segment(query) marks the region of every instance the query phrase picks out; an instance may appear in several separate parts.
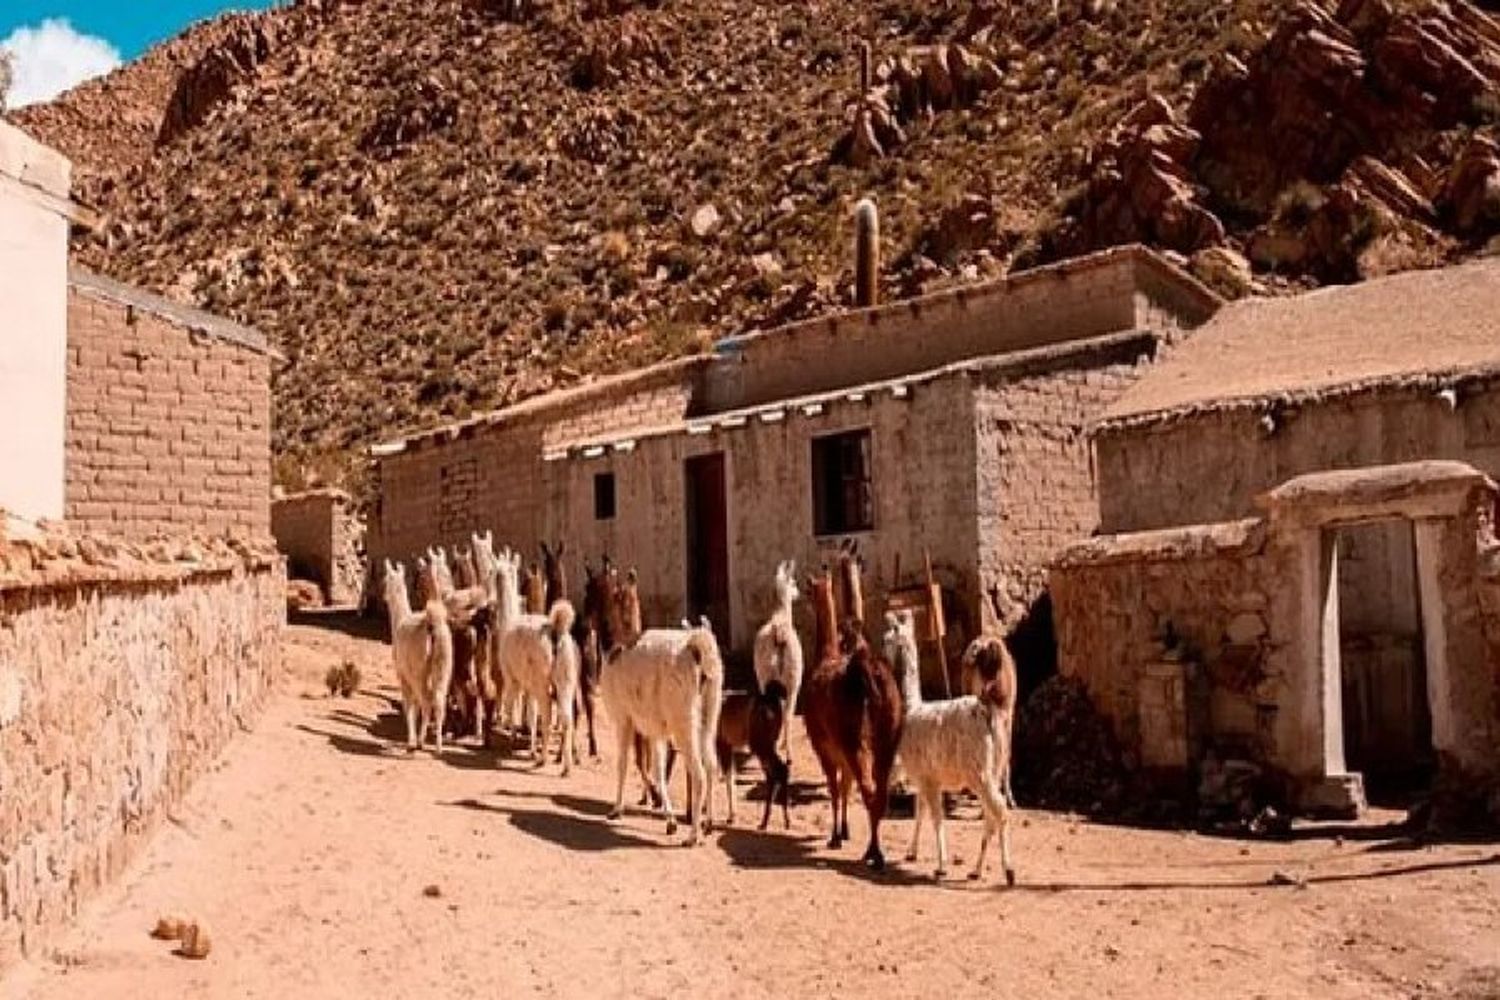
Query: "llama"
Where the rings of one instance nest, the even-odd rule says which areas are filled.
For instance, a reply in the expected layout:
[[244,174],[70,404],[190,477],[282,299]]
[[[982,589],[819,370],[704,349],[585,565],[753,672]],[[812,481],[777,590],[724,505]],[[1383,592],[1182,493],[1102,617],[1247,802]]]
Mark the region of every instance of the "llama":
[[435,731],[435,752],[441,757],[443,750],[443,716],[453,669],[453,642],[446,609],[440,601],[430,599],[422,613],[412,611],[404,571],[387,559],[384,565],[384,595],[389,615],[394,665],[400,687],[407,730],[407,750],[414,753],[424,743],[429,723]]
[[604,660],[617,644],[614,622],[618,617],[613,608],[615,601],[615,571],[605,555],[600,571],[596,571],[585,561],[585,583],[582,613],[575,628],[575,640],[579,645],[582,658],[579,687],[581,708],[586,725],[588,749],[591,757],[598,758],[596,719],[600,673]]
[[666,777],[666,742],[673,741],[688,762],[688,810],[691,827],[687,844],[698,844],[705,819],[711,825],[712,805],[708,783],[714,750],[712,742],[717,731],[723,681],[723,667],[718,644],[706,617],[692,630],[654,629],[646,631],[630,647],[617,647],[601,675],[601,694],[615,726],[617,739],[617,795],[609,816],[613,821],[622,814],[626,774],[638,735],[654,743],[653,759],[669,836],[677,828]]
[[[1018,694],[1017,670],[1015,662],[1003,638],[994,634],[984,634],[972,641],[962,656],[961,687],[962,693],[978,697],[990,683],[998,683],[1010,708],[1002,722],[1005,748],[1014,747],[1013,734]],[[1008,751],[999,760],[1001,789],[1009,808],[1016,808],[1011,779],[1011,755]]]
[[884,869],[884,856],[879,845],[879,827],[887,809],[890,775],[900,737],[903,714],[901,695],[889,666],[871,652],[855,619],[846,621],[841,643],[835,632],[835,609],[832,583],[826,570],[808,582],[815,613],[815,660],[804,686],[804,724],[827,781],[833,809],[833,825],[828,847],[838,848],[849,838],[848,801],[850,786],[857,783],[870,820],[870,839],[862,861],[874,870]]
[[998,682],[989,682],[978,697],[968,695],[935,702],[923,702],[913,613],[908,611],[886,614],[885,651],[901,676],[905,702],[905,716],[899,750],[906,774],[917,790],[913,836],[906,860],[917,860],[924,811],[931,819],[937,842],[938,862],[934,877],[941,879],[946,875],[947,859],[943,792],[968,788],[978,795],[986,819],[980,846],[970,880],[981,878],[990,838],[998,831],[1002,864],[1008,884],[1014,885],[1015,873],[1011,862],[1008,808],[1001,790],[1000,777],[1010,753],[1008,723],[1014,695]]
[[545,761],[545,744],[550,736],[554,709],[561,714],[562,741],[558,754],[563,776],[569,776],[575,756],[573,704],[580,663],[579,651],[571,633],[575,615],[572,604],[560,599],[546,615],[518,614],[520,556],[506,552],[497,559],[496,621],[498,664],[505,688],[512,688],[530,701],[531,756],[536,767]]
[[765,692],[771,680],[779,681],[786,694],[786,710],[783,714],[785,721],[781,735],[782,747],[790,764],[790,716],[794,713],[803,678],[804,662],[802,647],[793,622],[792,607],[800,595],[795,580],[795,562],[789,561],[779,564],[775,577],[776,607],[770,618],[758,631],[755,637],[753,651],[754,669],[759,690]]
[[545,614],[548,606],[545,581],[540,567],[534,561],[527,569],[522,583],[523,607],[525,614]]
[[837,620],[841,624],[852,620],[859,623],[861,630],[867,620],[865,616],[862,585],[863,561],[859,554],[857,542],[846,539],[840,546],[837,568],[838,573],[836,586]]
[[779,679],[770,678],[761,692],[733,692],[725,696],[720,716],[715,744],[719,769],[724,778],[728,805],[728,823],[733,826],[735,819],[735,750],[748,747],[760,762],[766,782],[766,802],[759,829],[764,831],[768,826],[773,805],[779,799],[782,808],[785,828],[789,828],[790,767],[778,754],[776,746],[784,731],[789,694]]
[[454,732],[471,734],[483,742],[486,736],[485,709],[489,653],[487,646],[492,617],[487,591],[483,587],[472,586],[463,591],[455,591],[455,581],[441,549],[429,548],[426,558],[417,560],[425,599],[441,601],[446,609],[453,638],[453,673],[443,717],[445,728],[451,718],[456,725]]

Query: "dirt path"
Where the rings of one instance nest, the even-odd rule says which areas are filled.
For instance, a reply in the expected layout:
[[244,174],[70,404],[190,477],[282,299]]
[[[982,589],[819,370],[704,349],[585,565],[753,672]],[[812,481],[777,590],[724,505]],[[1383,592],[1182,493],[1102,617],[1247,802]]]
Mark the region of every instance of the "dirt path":
[[[601,818],[612,784],[606,763],[588,763],[568,781],[464,747],[444,761],[394,752],[388,666],[382,644],[294,627],[288,649],[295,677],[252,733],[240,737],[217,772],[204,778],[123,884],[95,906],[52,956],[12,972],[0,989],[5,996],[227,998],[551,996],[954,996],[974,994],[1044,997],[1491,997],[1500,995],[1500,844],[1418,847],[1377,839],[1369,828],[1281,843],[1251,843],[1097,826],[1056,815],[1025,812],[1015,834],[1020,887],[930,882],[931,858],[871,878],[856,866],[859,845],[834,856],[822,847],[828,807],[813,785],[812,757],[804,744],[795,763],[800,793],[791,833],[727,830],[699,849],[677,847],[654,818],[636,814],[613,826]],[[214,953],[203,963],[178,959],[146,933],[163,912],[199,915],[214,929]],[[312,697],[327,666],[345,655],[363,664],[367,691],[349,702]],[[953,841],[961,858],[977,844],[977,823],[956,823]],[[900,858],[911,826],[897,820],[887,834],[887,854]],[[1277,871],[1307,879],[1305,888],[1268,886]]]

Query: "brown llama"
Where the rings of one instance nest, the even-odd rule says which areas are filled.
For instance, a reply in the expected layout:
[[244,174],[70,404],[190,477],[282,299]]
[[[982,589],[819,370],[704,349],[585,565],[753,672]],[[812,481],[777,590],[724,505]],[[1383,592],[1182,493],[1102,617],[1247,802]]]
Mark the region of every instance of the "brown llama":
[[527,614],[545,614],[548,606],[545,579],[539,565],[533,562],[527,569],[522,580],[522,611]]
[[804,721],[809,739],[823,769],[832,801],[833,823],[829,846],[837,849],[849,838],[848,801],[851,784],[857,784],[869,817],[870,839],[862,861],[873,870],[882,870],[885,862],[879,841],[879,826],[887,810],[890,774],[900,740],[904,709],[899,686],[889,665],[867,645],[858,619],[847,618],[841,631],[837,626],[832,582],[826,570],[808,581],[815,618],[815,656],[804,687]]
[[836,587],[835,591],[837,622],[843,623],[853,619],[863,628],[866,621],[862,587],[863,561],[858,552],[858,543],[847,539],[841,543],[838,557]]

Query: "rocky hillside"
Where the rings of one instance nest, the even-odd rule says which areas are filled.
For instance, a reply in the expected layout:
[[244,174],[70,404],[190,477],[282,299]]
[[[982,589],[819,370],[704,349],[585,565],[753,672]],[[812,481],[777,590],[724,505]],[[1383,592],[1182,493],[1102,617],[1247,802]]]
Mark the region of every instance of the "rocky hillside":
[[1500,229],[1500,167],[1494,158],[1500,49],[1493,17],[1459,0],[1346,0],[1338,8],[1261,0],[1068,0],[1015,3],[939,0],[808,0],[798,5],[716,0],[308,0],[261,15],[237,15],[202,26],[109,77],[14,117],[79,160],[78,194],[107,220],[76,247],[90,265],[261,327],[288,355],[275,390],[283,478],[342,478],[356,449],[401,428],[464,415],[596,373],[695,349],[723,332],[783,322],[848,302],[851,202],[871,193],[882,208],[885,295],[909,294],[1110,243],[1138,238],[1179,252],[1224,289],[1274,289],[1444,261],[1481,249]]

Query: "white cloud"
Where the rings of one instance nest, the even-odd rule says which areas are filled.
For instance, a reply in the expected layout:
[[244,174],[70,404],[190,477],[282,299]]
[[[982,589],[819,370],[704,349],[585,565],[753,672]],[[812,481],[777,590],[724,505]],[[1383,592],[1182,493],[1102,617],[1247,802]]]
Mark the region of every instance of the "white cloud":
[[121,63],[120,53],[104,39],[80,33],[65,19],[49,18],[34,26],[18,27],[0,43],[0,47],[12,56],[14,79],[8,102],[9,106],[18,107],[47,100],[80,83],[113,70]]

